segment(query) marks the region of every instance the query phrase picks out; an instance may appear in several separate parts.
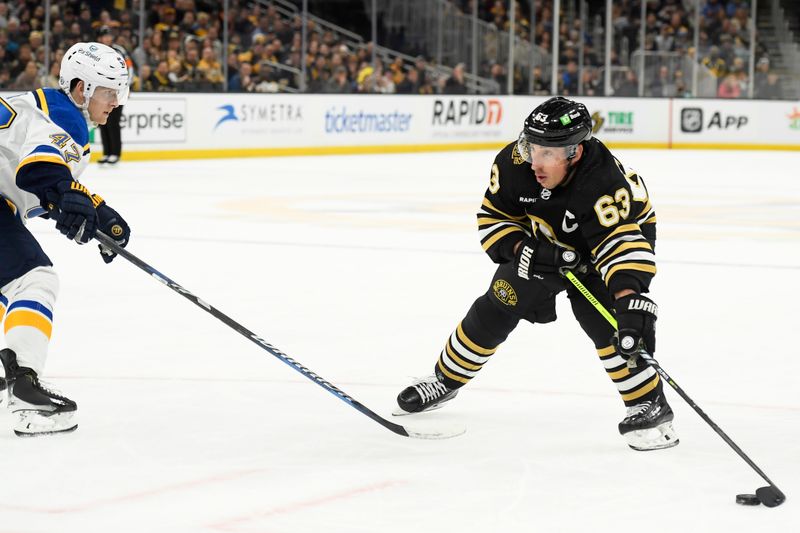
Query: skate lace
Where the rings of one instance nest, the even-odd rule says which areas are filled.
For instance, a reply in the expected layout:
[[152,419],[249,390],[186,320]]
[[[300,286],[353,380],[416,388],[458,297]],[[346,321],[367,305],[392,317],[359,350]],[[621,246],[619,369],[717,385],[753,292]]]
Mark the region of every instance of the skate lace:
[[61,391],[51,386],[49,383],[41,381],[37,376],[33,380],[33,386],[48,394],[53,398],[64,401],[69,401],[61,392]]
[[652,402],[645,402],[643,403],[634,405],[627,408],[627,412],[626,417],[630,417],[642,414],[648,410]]
[[420,395],[423,401],[424,402],[428,402],[446,394],[448,390],[445,385],[436,379],[426,378],[428,379],[419,380],[413,385]]

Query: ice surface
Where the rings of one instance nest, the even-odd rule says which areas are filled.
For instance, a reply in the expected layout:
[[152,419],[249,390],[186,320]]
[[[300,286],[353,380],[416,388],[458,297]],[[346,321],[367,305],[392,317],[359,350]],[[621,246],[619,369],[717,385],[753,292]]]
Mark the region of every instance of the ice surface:
[[[645,176],[657,211],[659,271],[651,294],[660,306],[658,356],[665,369],[787,494],[788,502],[775,510],[736,506],[735,495],[765,484],[678,396],[668,391],[681,444],[669,450],[641,454],[628,449],[615,427],[625,410],[562,296],[556,324],[520,326],[476,379],[446,408],[429,414],[429,420],[468,425],[467,434],[447,441],[421,441],[398,437],[329,394],[123,259],[104,266],[94,245],[79,247],[55,232],[50,221],[29,224],[56,265],[62,284],[46,378],[80,404],[78,431],[57,438],[21,439],[12,435],[10,414],[0,414],[1,532],[231,532],[615,532],[790,532],[800,530],[800,350],[797,342],[800,263],[800,152],[618,151],[620,158]],[[82,181],[125,215],[133,230],[132,252],[385,417],[390,415],[396,394],[416,376],[429,374],[445,340],[476,297],[486,290],[494,267],[479,247],[474,216],[488,181],[493,152],[125,163],[114,169],[90,168]]]

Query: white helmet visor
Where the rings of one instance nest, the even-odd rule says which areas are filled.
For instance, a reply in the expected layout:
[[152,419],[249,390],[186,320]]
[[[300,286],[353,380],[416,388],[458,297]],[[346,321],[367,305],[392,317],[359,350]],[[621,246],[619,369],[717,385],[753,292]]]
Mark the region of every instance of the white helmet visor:
[[125,105],[129,95],[129,87],[125,86],[121,88],[114,88],[110,87],[96,86],[91,97],[103,104],[109,104],[114,103],[119,106]]

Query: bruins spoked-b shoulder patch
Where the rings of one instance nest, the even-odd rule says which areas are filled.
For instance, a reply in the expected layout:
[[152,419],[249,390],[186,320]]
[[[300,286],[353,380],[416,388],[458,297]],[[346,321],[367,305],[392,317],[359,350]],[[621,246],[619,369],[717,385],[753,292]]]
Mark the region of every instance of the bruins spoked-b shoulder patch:
[[518,303],[518,298],[515,291],[509,282],[498,278],[493,285],[492,289],[495,296],[502,303],[509,306],[514,306]]

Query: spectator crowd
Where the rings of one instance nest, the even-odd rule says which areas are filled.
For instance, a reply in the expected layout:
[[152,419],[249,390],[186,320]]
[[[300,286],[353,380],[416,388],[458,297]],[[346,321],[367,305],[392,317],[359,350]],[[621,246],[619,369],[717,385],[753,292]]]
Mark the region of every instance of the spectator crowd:
[[[147,1],[143,37],[140,44],[137,1],[127,9],[115,9],[119,1],[94,1],[52,0],[49,7],[50,33],[45,40],[45,7],[41,1],[0,1],[0,90],[26,90],[38,86],[57,86],[61,58],[70,45],[80,41],[96,40],[100,31],[111,31],[115,43],[129,51],[135,70],[133,91],[192,91],[293,92],[338,93],[467,94],[466,66],[460,63],[449,68],[432,64],[424,57],[373,55],[372,43],[356,42],[309,21],[303,46],[302,18],[268,3],[230,0],[228,15],[228,48],[223,48],[223,2],[203,0]],[[727,98],[745,97],[753,82],[756,98],[780,98],[778,77],[771,69],[766,51],[759,48],[755,79],[749,79],[750,6],[747,0],[706,0],[702,12],[697,51],[694,46],[693,8],[678,0],[649,0],[646,19],[645,58],[645,96],[690,96],[691,65],[697,57],[705,72],[715,80],[717,97]],[[560,41],[558,92],[565,95],[603,95],[602,67],[604,60],[602,33],[582,28],[579,18],[563,16],[559,28],[553,28],[552,0],[536,2],[536,13],[530,13],[530,1],[515,2],[515,32],[544,50],[550,50],[554,33]],[[614,44],[611,58],[616,96],[639,95],[635,52],[640,48],[640,0],[623,0],[613,3]],[[501,30],[509,28],[509,0],[451,0],[454,7],[470,15],[477,1],[479,17]],[[514,93],[527,93],[532,76],[534,93],[549,93],[548,69],[537,65],[528,73],[517,67],[512,74]],[[483,61],[477,75],[495,81],[500,92],[506,91],[508,71],[501,61]],[[589,2],[588,20],[599,13],[598,2]],[[578,70],[580,43],[583,47],[583,70]],[[302,60],[306,68],[306,79],[301,83]],[[400,52],[412,50],[399,41]]]
[[[752,21],[750,0],[702,0],[697,51],[694,42],[695,2],[680,0],[643,0],[647,2],[645,22],[645,96],[679,97],[691,95],[692,66],[697,57],[707,76],[713,78],[712,94],[701,95],[734,98],[747,96],[750,83],[754,84],[754,97],[768,99],[781,97],[778,75],[771,70],[768,52],[757,40],[755,77],[752,81],[748,75]],[[577,95],[582,84],[582,95],[595,96],[603,94],[602,67],[604,63],[604,40],[605,2],[586,2],[588,20],[597,22],[593,32],[583,28],[578,16],[566,21],[563,11],[558,31],[559,47],[559,93],[567,95]],[[635,52],[640,49],[641,21],[641,0],[614,0],[612,10],[614,40],[611,55],[614,94],[618,96],[637,96],[639,92],[639,60]],[[553,23],[553,0],[537,1],[535,13],[530,13],[531,2],[515,0],[514,23],[515,33],[547,51],[552,49]],[[478,16],[501,30],[510,29],[510,3],[505,0],[453,0],[464,14],[471,14],[477,1]],[[505,66],[492,64],[482,66],[482,75],[505,81]],[[515,93],[527,93],[529,73],[517,70],[514,74]],[[534,93],[549,93],[549,85],[539,81],[534,84]],[[534,67],[532,74],[537,81],[550,74],[546,69]],[[583,41],[583,79],[579,81],[578,56]]]

